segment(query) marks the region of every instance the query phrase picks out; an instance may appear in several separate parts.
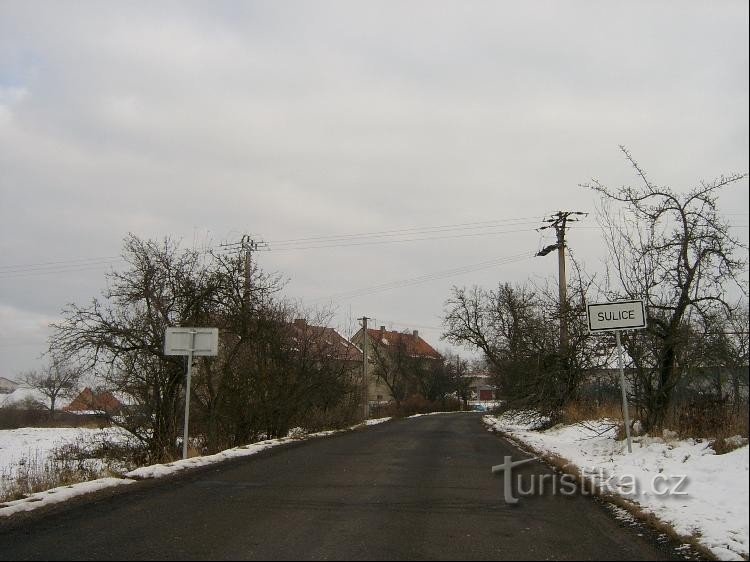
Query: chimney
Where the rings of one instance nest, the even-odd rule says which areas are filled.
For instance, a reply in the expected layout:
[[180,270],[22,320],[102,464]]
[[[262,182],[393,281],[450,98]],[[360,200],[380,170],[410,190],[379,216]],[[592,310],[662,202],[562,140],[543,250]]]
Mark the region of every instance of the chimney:
[[307,324],[305,319],[295,319],[294,322],[295,327],[304,328],[306,325]]
[[381,325],[380,327],[380,331],[382,335],[385,331],[385,326]]
[[418,330],[413,330],[413,336],[415,339],[419,337]]

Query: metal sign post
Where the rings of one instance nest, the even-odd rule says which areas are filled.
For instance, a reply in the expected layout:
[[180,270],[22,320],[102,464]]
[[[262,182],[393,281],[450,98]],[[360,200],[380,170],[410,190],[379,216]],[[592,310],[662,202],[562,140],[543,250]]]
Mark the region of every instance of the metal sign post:
[[632,444],[630,424],[629,411],[625,382],[624,371],[624,364],[622,348],[620,334],[620,330],[616,330],[615,332],[618,351],[618,356],[621,390],[625,425],[627,440],[628,452],[632,454]]
[[[194,329],[190,334],[191,341],[187,357],[187,372],[186,379],[185,402],[184,427],[183,434],[183,459],[188,459],[188,435],[189,431],[188,427],[189,417],[190,398],[192,365],[195,346],[195,339],[196,333]],[[618,343],[619,341],[619,331],[618,333]]]
[[629,413],[624,372],[624,363],[620,332],[624,329],[634,330],[646,328],[645,304],[643,300],[632,300],[598,304],[587,304],[587,308],[589,327],[591,333],[611,331],[615,332],[617,347],[623,410],[627,440],[628,452],[632,454],[632,444]]
[[188,451],[188,435],[191,377],[193,357],[197,355],[202,356],[214,356],[218,354],[218,328],[205,328],[171,327],[166,329],[165,338],[165,355],[187,355],[187,366],[185,400],[185,409],[183,439],[183,459],[187,459]]

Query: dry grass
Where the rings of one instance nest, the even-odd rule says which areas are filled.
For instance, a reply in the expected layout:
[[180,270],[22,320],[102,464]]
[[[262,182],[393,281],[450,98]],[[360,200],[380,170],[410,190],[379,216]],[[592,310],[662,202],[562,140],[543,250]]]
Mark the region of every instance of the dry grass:
[[[113,440],[106,436],[81,436],[72,442],[63,444],[46,455],[37,452],[0,471],[0,502],[25,498],[32,494],[61,486],[65,486],[109,476],[120,477],[124,473],[143,464],[146,452],[134,442],[124,442]],[[200,456],[200,450],[191,450],[191,456]]]
[[[703,399],[689,404],[682,404],[673,406],[667,418],[664,429],[674,430],[679,438],[705,439],[710,441],[717,454],[724,454],[746,444],[738,437],[747,439],[749,435],[748,407],[732,408],[727,402]],[[621,403],[616,402],[600,403],[578,401],[568,404],[562,415],[562,422],[568,424],[578,424],[593,420],[610,419],[619,423],[617,439],[626,439]],[[631,410],[631,421],[636,419],[635,413]]]
[[606,418],[616,420],[622,419],[622,409],[620,403],[598,403],[578,401],[569,404],[564,411],[562,417],[563,423],[569,424],[573,424]]
[[25,498],[32,494],[58,487],[70,485],[95,479],[104,476],[107,472],[97,468],[91,463],[84,463],[69,460],[61,461],[55,458],[44,460],[37,456],[33,458],[24,458],[14,467],[6,469],[0,476],[0,502],[11,501]]
[[717,454],[725,454],[746,444],[749,436],[749,422],[747,404],[739,408],[733,408],[727,401],[715,400],[697,400],[690,403],[674,407],[668,417],[668,425],[676,431],[680,438],[693,438],[708,439]]

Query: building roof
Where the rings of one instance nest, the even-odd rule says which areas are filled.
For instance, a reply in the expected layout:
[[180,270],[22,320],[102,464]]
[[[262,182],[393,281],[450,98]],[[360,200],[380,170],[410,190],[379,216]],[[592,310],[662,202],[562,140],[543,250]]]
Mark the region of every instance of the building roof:
[[346,361],[358,362],[362,362],[362,351],[354,344],[342,336],[333,328],[308,324],[305,319],[296,319],[292,325],[293,328],[301,333],[305,337],[311,339],[318,351],[323,351],[328,355],[334,358]]
[[62,409],[69,412],[94,411],[102,411],[108,413],[116,413],[122,406],[121,402],[109,392],[104,392],[94,393],[90,388],[86,387],[68,406]]
[[442,355],[438,352],[423,339],[419,336],[417,330],[411,333],[385,330],[383,326],[379,329],[367,329],[369,340],[385,348],[397,349],[399,346],[403,346],[407,353],[413,357],[417,357],[433,359],[441,359]]

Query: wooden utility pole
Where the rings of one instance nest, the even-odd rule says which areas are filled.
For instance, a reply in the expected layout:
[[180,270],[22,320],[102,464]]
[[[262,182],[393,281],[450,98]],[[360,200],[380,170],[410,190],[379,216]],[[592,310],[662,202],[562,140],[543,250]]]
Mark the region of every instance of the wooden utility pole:
[[244,296],[245,300],[249,300],[251,287],[252,266],[251,261],[252,252],[258,249],[258,243],[252,239],[247,235],[243,235],[241,242],[243,250],[245,254],[244,265],[244,274],[245,278],[244,283]]
[[245,302],[249,302],[252,285],[252,253],[268,246],[265,242],[258,242],[246,234],[242,236],[240,242],[221,244],[220,247],[225,248],[229,251],[238,251],[244,255],[242,267],[242,273],[244,277],[243,290],[243,298]]
[[569,336],[567,322],[567,285],[565,255],[565,231],[567,220],[567,216],[559,212],[560,218],[560,222],[556,226],[558,258],[559,309],[560,317],[560,352],[564,357],[567,353]]
[[569,336],[567,322],[568,307],[566,270],[565,253],[565,235],[568,222],[576,222],[580,219],[570,218],[571,215],[587,215],[583,212],[563,211],[559,211],[544,221],[550,223],[537,230],[542,230],[550,228],[555,228],[556,232],[556,244],[548,246],[538,252],[537,256],[544,256],[553,250],[557,249],[558,253],[558,274],[559,296],[560,334],[560,339],[559,350],[561,355],[566,355],[568,351]]
[[359,320],[362,320],[363,339],[362,340],[363,364],[362,373],[363,371],[363,412],[364,420],[369,419],[368,388],[368,332],[368,323],[369,317],[364,316]]

